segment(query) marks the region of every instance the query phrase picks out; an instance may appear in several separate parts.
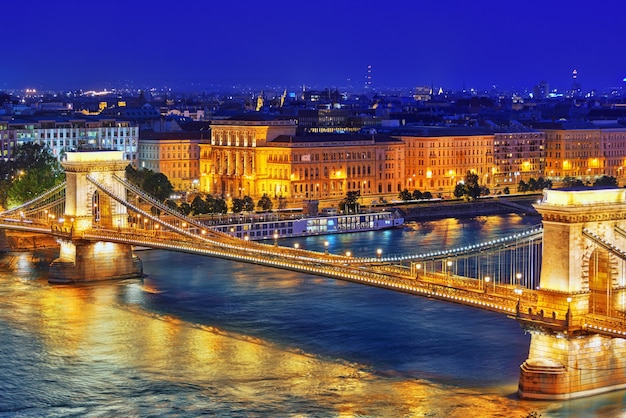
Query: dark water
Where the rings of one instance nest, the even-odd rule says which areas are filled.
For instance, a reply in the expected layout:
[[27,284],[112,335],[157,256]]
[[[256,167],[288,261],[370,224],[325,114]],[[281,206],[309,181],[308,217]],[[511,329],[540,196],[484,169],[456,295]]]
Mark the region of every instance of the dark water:
[[[515,394],[520,365],[526,358],[529,340],[515,321],[498,314],[361,285],[251,265],[163,251],[140,252],[148,278],[143,280],[109,281],[77,286],[49,285],[44,268],[52,254],[11,253],[0,257],[0,416],[121,416],[350,417],[354,416],[457,417],[524,417],[535,410],[543,417],[590,416],[623,416],[624,392],[567,402],[531,402],[518,400]],[[281,244],[321,250],[328,239],[330,252],[350,251],[355,255],[373,255],[378,247],[386,254],[427,251],[444,246],[458,246],[479,242],[538,223],[538,218],[510,216],[458,221],[447,220],[423,224],[415,231],[399,230],[285,240]]]

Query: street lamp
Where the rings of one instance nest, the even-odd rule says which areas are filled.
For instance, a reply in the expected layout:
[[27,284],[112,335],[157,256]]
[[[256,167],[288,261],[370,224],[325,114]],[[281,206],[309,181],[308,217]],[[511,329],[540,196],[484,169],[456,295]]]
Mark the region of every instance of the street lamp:
[[521,273],[516,273],[516,283],[517,287],[520,287],[522,275]]
[[346,251],[346,257],[351,257],[352,253],[351,255],[351,251]]
[[420,263],[418,263],[415,265],[416,269],[416,280],[419,279],[419,273],[422,267],[422,264]]
[[382,249],[380,248],[379,247],[376,251],[377,257],[380,258],[381,258],[382,254]]
[[294,243],[294,247],[296,250],[299,249],[299,243]]
[[452,269],[451,269],[453,262],[449,260],[448,260],[446,264],[447,264],[447,268],[448,276],[451,276],[452,272]]
[[274,244],[275,248],[277,246],[278,236],[278,232],[276,231],[273,235],[274,240]]
[[325,253],[326,254],[328,254],[329,248],[329,243],[328,241],[324,241]]
[[488,291],[488,286],[491,279],[489,276],[485,276],[487,277],[484,277],[485,287],[484,292],[487,293]]

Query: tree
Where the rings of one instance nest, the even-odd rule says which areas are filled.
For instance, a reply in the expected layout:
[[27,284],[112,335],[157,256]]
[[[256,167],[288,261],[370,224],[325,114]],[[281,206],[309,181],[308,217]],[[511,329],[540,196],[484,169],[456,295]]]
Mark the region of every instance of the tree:
[[191,206],[186,202],[182,202],[179,208],[179,210],[183,215],[188,216],[192,211]]
[[427,200],[431,200],[433,198],[431,192],[427,191],[425,191],[422,196],[423,199]]
[[199,215],[209,213],[207,209],[207,205],[205,201],[203,200],[201,196],[197,195],[196,195],[192,201],[191,206],[190,204],[191,211],[193,215]]
[[585,185],[584,184],[581,179],[578,179],[574,177],[569,176],[565,176],[563,180],[563,185],[566,187],[582,187]]
[[267,194],[264,194],[258,202],[257,204],[257,208],[263,211],[271,211],[273,205],[271,200]]
[[457,184],[454,191],[454,196],[458,198],[464,197],[469,200],[476,200],[481,194],[481,187],[478,183],[479,178],[477,174],[467,171],[466,175],[463,181]]
[[244,196],[244,206],[243,210],[247,212],[251,212],[254,211],[254,204],[253,199],[249,196]]
[[465,187],[463,183],[457,183],[454,190],[453,195],[457,198],[465,197],[466,193]]
[[528,190],[528,185],[522,180],[520,180],[518,184],[517,191],[520,192],[527,192]]
[[214,207],[214,213],[221,214],[226,214],[228,211],[228,209],[226,201],[222,197],[218,197],[213,201],[215,202]]
[[154,173],[145,180],[142,187],[145,192],[149,194],[157,200],[163,202],[170,197],[173,191],[173,187],[167,176],[161,173]]
[[231,207],[232,212],[237,214],[242,212],[244,208],[244,200],[239,198],[233,198],[232,201],[232,209]]
[[360,191],[349,191],[339,204],[339,208],[343,211],[347,213],[354,213],[358,212],[358,200],[360,197]]
[[422,192],[418,190],[414,190],[412,194],[413,194],[413,199],[416,200],[420,200],[424,197],[423,196]]
[[62,182],[64,178],[63,168],[49,150],[38,144],[24,144],[16,148],[12,160],[3,161],[0,170],[0,204],[4,206],[12,207],[20,205],[40,195],[47,190]]
[[618,185],[617,179],[614,177],[605,175],[600,178],[596,179],[593,184],[594,187],[601,186],[610,186],[617,187]]
[[129,164],[126,168],[126,177],[128,181],[132,183],[157,200],[163,202],[170,197],[173,191],[173,187],[167,176],[161,173],[157,173],[151,170],[146,169],[136,170]]
[[479,176],[475,173],[468,171],[466,174],[464,183],[466,188],[466,193],[469,199],[476,200],[480,196],[481,190],[479,184],[478,185]]
[[205,199],[205,208],[206,212],[204,213],[213,214],[217,213],[216,206],[216,200],[213,196],[209,195],[207,195]]
[[399,197],[400,200],[407,201],[412,200],[413,196],[408,190],[409,189],[405,189],[400,192],[398,197]]

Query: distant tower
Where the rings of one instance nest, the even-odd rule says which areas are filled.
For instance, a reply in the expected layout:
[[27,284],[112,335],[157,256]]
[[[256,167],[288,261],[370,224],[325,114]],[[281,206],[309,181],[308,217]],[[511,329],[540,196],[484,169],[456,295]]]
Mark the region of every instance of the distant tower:
[[365,81],[364,88],[367,92],[368,91],[372,89],[372,66],[370,65],[367,66],[367,71],[365,77]]
[[572,73],[572,80],[571,97],[576,97],[580,95],[581,93],[581,84],[578,82],[577,77],[577,71],[575,68]]

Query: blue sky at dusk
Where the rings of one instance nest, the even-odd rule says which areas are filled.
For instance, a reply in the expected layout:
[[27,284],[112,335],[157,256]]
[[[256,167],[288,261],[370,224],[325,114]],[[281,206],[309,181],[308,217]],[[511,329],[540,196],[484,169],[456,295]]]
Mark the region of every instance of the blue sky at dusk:
[[0,70],[0,89],[32,87],[42,89],[97,89],[106,87],[159,85],[207,87],[217,85],[344,87],[362,88],[368,64],[372,65],[374,87],[411,87],[423,85],[456,89],[467,88],[487,89],[494,84],[503,89],[531,87],[543,79],[555,88],[568,88],[571,84],[571,72],[576,68],[583,90],[619,86],[626,75],[626,56],[624,49],[626,18],[626,2],[618,0],[589,2],[552,0],[515,2],[493,0],[469,2],[465,0],[336,1],[197,1],[175,2],[138,0],[76,1],[33,0],[29,2],[8,1],[2,4],[4,45]]

